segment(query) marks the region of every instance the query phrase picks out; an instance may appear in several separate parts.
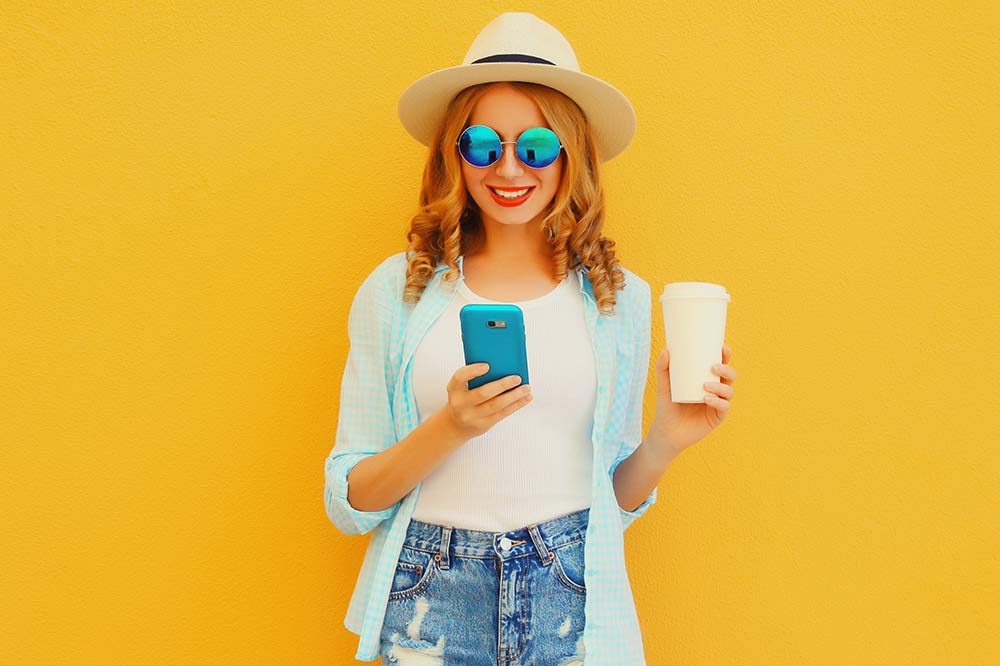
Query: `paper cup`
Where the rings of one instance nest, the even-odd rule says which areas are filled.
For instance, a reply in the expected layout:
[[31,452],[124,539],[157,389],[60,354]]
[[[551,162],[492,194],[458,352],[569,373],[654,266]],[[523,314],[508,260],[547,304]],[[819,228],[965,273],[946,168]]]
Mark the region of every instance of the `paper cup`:
[[703,386],[705,382],[718,382],[720,377],[711,370],[712,365],[722,362],[721,352],[724,342],[728,303],[732,300],[723,285],[704,282],[673,282],[665,285],[660,299],[662,306],[668,350],[670,354],[669,369],[672,403],[704,403],[704,397],[708,392]]

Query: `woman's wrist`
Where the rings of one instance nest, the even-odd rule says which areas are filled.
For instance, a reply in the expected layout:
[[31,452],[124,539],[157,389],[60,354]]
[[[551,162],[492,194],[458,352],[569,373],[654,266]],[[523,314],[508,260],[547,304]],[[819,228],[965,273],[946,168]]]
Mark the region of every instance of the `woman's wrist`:
[[678,448],[670,439],[666,433],[665,429],[660,426],[654,421],[648,432],[644,442],[649,450],[649,454],[658,462],[661,463],[664,470],[683,450],[683,448]]
[[434,427],[438,429],[443,439],[450,445],[456,448],[468,441],[471,437],[464,433],[449,411],[449,406],[445,405],[431,416],[428,420],[434,419]]

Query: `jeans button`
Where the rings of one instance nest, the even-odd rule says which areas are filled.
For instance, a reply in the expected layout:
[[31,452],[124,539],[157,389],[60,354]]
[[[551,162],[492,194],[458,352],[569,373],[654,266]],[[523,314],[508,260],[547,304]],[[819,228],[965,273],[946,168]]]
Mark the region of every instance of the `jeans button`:
[[513,543],[508,537],[503,537],[499,543],[501,549],[506,552],[510,550],[513,544]]

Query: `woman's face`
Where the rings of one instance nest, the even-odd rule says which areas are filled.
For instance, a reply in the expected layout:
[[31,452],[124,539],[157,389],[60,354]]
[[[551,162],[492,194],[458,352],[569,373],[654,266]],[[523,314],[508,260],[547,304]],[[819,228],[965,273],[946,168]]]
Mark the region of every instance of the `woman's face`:
[[[487,168],[477,168],[461,160],[463,178],[468,192],[481,210],[485,223],[496,223],[508,225],[521,225],[541,219],[544,211],[554,197],[560,181],[564,156],[561,151],[557,160],[547,167],[538,170],[526,166],[516,157],[514,144],[503,144],[502,158]],[[497,84],[490,87],[474,108],[469,125],[487,125],[497,132],[503,141],[515,141],[523,131],[536,126],[549,127],[535,102],[528,96],[509,85]],[[524,202],[512,205],[492,192],[492,187],[510,192],[531,188]]]

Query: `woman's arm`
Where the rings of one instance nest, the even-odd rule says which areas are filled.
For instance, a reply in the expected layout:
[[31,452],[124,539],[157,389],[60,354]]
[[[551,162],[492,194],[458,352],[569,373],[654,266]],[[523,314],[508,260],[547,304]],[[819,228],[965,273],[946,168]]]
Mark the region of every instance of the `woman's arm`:
[[334,447],[326,459],[324,501],[327,514],[333,524],[344,534],[364,534],[392,516],[398,507],[392,506],[376,512],[358,511],[348,500],[347,475],[359,462],[388,448],[397,442],[391,406],[390,334],[395,300],[402,288],[403,258],[390,256],[363,281],[353,299],[348,318],[348,334],[350,345],[341,386],[338,422]]
[[480,434],[530,401],[529,385],[513,390],[515,377],[503,378],[469,391],[467,381],[488,371],[484,363],[467,365],[456,371],[448,385],[449,403],[397,442],[389,386],[394,373],[389,370],[389,343],[393,306],[402,287],[400,278],[404,260],[400,254],[387,260],[363,282],[353,301],[348,319],[350,346],[342,383],[336,443],[326,462],[324,500],[328,517],[345,535],[366,533],[394,515],[402,499],[451,453],[471,438]]
[[392,506],[407,494],[432,472],[444,459],[467,440],[458,430],[443,408],[433,414],[396,444],[383,451],[360,460],[348,473],[348,501],[355,509],[363,511],[379,511]]
[[628,296],[627,307],[630,313],[628,333],[631,337],[632,362],[629,393],[626,406],[626,415],[618,454],[609,471],[620,512],[623,531],[647,511],[657,501],[657,484],[674,457],[663,449],[664,440],[651,428],[644,439],[642,438],[643,404],[649,373],[651,341],[652,294],[648,283],[630,271],[627,276],[630,286],[624,293]]
[[678,453],[664,442],[659,440],[655,430],[651,428],[646,437],[636,450],[627,458],[620,463],[614,472],[613,483],[618,504],[623,510],[631,512],[640,506],[657,486],[661,478]]

